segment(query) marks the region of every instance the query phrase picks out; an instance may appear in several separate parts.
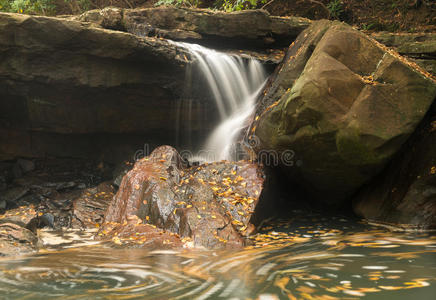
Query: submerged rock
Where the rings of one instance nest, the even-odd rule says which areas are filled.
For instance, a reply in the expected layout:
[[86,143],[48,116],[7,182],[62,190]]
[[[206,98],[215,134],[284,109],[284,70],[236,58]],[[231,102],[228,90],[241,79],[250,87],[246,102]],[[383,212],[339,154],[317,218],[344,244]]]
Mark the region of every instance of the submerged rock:
[[[162,244],[167,239],[180,241],[170,243],[176,245],[182,245],[181,241],[189,245],[208,248],[229,248],[240,247],[245,244],[244,236],[248,235],[254,228],[250,223],[250,218],[258,201],[263,184],[263,173],[258,165],[244,161],[236,162],[228,162],[224,161],[188,168],[174,148],[163,146],[154,150],[151,155],[137,162],[132,170],[124,177],[120,188],[109,207],[105,215],[105,219],[99,234],[100,238],[109,238],[123,244],[132,240],[138,240],[137,245],[147,245],[146,234],[153,236],[157,226],[162,234]],[[142,233],[136,234],[139,227]],[[153,244],[158,243],[155,239]]]
[[292,152],[293,161],[281,159],[280,164],[291,180],[303,186],[314,198],[329,203],[339,203],[348,198],[360,187],[380,172],[411,134],[424,116],[436,95],[436,82],[417,66],[409,62],[367,36],[345,24],[327,21],[320,21],[314,23],[300,35],[290,47],[285,58],[266,91],[251,130],[257,136],[259,143],[255,145],[259,154],[263,151],[272,152],[282,158],[286,151]]

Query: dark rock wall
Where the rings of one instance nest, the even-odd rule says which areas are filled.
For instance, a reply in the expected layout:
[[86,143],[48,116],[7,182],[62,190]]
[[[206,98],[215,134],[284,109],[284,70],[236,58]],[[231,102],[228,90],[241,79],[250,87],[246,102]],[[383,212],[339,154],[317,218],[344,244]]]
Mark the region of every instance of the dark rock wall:
[[[2,58],[0,62],[0,159],[11,159],[17,156],[37,157],[42,155],[68,156],[99,155],[96,150],[119,143],[127,142],[128,146],[141,149],[144,143],[155,144],[165,143],[174,144],[177,114],[188,115],[185,107],[179,107],[178,102],[185,94],[185,73],[191,62],[188,53],[165,41],[153,38],[142,38],[130,34],[93,27],[88,24],[61,19],[10,14],[0,14],[0,53]],[[206,96],[193,100],[191,119],[179,123],[180,131],[187,130],[188,124],[194,135],[201,138],[210,127],[203,122],[206,114],[212,124],[214,119],[213,107]]]
[[399,225],[407,229],[436,229],[436,107],[434,104],[415,132],[389,164],[383,172],[358,192],[354,198],[354,211],[359,215],[375,222]]

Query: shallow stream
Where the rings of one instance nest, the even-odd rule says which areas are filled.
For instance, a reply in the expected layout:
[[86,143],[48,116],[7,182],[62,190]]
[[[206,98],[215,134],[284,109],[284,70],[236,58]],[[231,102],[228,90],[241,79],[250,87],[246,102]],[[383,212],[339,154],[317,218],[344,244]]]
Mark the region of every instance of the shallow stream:
[[39,232],[46,246],[39,254],[22,257],[0,259],[0,298],[9,299],[180,299],[394,299],[435,299],[436,291],[436,236],[428,233],[414,233],[396,232],[339,216],[325,216],[295,210],[290,220],[276,220],[264,225],[259,234],[252,237],[253,245],[238,251],[206,251],[198,250],[166,251],[150,251],[142,249],[110,249],[92,240],[92,233],[70,232],[62,234],[50,231]]

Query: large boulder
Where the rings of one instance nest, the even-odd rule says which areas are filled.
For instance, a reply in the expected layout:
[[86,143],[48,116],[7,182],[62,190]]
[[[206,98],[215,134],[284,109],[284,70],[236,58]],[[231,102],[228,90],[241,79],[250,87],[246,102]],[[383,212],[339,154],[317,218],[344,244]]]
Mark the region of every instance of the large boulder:
[[425,119],[414,134],[407,142],[402,149],[388,165],[386,169],[355,196],[353,204],[354,210],[357,214],[373,222],[402,227],[406,229],[436,229],[436,111],[434,108],[432,113]]
[[321,21],[315,23],[302,33],[290,47],[282,64],[274,76],[266,91],[251,130],[258,138],[256,146],[258,153],[262,151],[274,151],[278,155],[291,150],[297,163],[280,162],[291,180],[306,188],[317,199],[329,203],[339,203],[352,195],[355,191],[379,172],[400,148],[422,119],[436,95],[436,85],[435,80],[427,76],[425,72],[367,36],[345,24],[337,22]]
[[[224,161],[187,168],[177,152],[169,146],[161,146],[153,151],[151,155],[137,162],[134,167],[124,178],[118,191],[106,212],[104,222],[99,233],[100,238],[109,238],[122,243],[137,240],[139,245],[148,246],[149,240],[146,235],[154,236],[156,227],[161,229],[170,240],[177,245],[175,241],[180,237],[185,244],[213,249],[224,248],[237,248],[245,245],[245,237],[253,231],[254,227],[250,222],[251,217],[258,201],[263,185],[263,173],[258,165],[244,161],[230,163]],[[157,245],[155,239],[152,245]]]

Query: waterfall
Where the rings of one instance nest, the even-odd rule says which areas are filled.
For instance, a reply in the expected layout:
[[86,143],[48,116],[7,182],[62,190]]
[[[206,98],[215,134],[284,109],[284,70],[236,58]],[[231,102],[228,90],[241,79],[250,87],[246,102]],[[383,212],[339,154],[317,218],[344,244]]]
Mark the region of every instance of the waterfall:
[[261,64],[256,59],[245,59],[241,57],[224,53],[203,47],[197,44],[177,43],[178,46],[188,49],[195,58],[200,71],[207,81],[208,87],[215,101],[218,112],[220,116],[220,124],[215,128],[197,154],[191,157],[191,160],[200,161],[237,160],[233,149],[240,133],[243,128],[247,126],[246,121],[254,112],[255,106],[255,100],[265,84],[267,76]]

